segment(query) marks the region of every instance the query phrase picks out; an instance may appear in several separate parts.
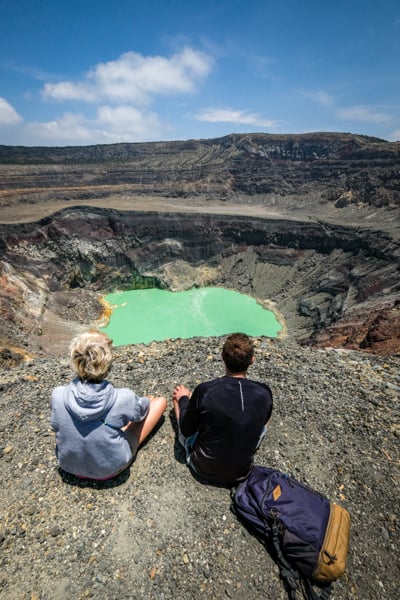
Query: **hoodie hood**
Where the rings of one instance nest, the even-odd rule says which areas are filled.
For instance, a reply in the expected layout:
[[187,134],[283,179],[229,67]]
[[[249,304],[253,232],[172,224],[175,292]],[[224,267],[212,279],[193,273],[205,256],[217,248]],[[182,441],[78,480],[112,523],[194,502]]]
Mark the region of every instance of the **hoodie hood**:
[[65,399],[65,407],[74,417],[82,421],[90,421],[103,418],[113,405],[115,400],[115,391],[113,387],[109,382],[105,380],[100,383],[92,383],[82,382],[79,378],[75,378],[68,387],[68,392]]

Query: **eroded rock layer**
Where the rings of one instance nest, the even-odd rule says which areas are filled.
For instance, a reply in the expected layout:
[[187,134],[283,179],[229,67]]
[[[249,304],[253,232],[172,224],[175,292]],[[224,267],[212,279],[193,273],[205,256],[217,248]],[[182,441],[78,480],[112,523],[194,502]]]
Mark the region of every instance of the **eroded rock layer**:
[[112,193],[124,196],[132,194],[162,195],[188,198],[198,195],[229,200],[233,194],[260,195],[267,197],[273,202],[281,203],[283,198],[293,198],[292,208],[298,208],[299,199],[312,197],[340,208],[362,202],[371,207],[400,207],[399,180],[400,143],[386,141],[365,136],[337,133],[312,133],[298,135],[240,134],[217,139],[57,148],[35,148],[0,146],[0,203],[40,202],[58,199],[70,201],[106,197]]
[[366,350],[383,354],[400,352],[400,329],[399,244],[384,232],[319,222],[309,222],[241,216],[122,211],[82,207],[62,211],[35,223],[0,226],[1,252],[1,304],[4,338],[28,349],[40,347],[49,352],[65,352],[65,343],[74,331],[95,321],[101,313],[99,298],[103,292],[117,288],[158,286],[176,289],[207,284],[221,285],[252,294],[261,302],[272,300],[283,315],[289,335],[306,343]]
[[306,343],[359,349],[385,354],[399,351],[400,144],[363,136],[337,133],[316,133],[300,135],[243,134],[208,140],[57,148],[0,147],[0,303],[5,362],[12,360],[19,348],[61,352],[72,333],[97,321],[102,312],[101,293],[112,289],[156,285],[179,289],[212,284],[226,286],[252,294],[261,302],[274,302],[290,335]]

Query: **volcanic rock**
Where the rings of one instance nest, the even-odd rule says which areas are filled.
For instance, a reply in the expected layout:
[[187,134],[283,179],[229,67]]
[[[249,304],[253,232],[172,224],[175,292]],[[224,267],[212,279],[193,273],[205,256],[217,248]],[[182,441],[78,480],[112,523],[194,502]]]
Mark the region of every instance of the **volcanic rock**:
[[102,315],[101,296],[109,290],[156,286],[184,290],[194,285],[221,285],[254,295],[260,303],[271,302],[282,317],[285,332],[302,343],[357,349],[385,354],[399,352],[399,271],[400,195],[399,144],[352,134],[319,133],[299,135],[234,135],[212,140],[63,148],[0,147],[0,292],[0,308],[3,319],[1,338],[7,348],[17,339],[19,346],[46,352],[62,352],[71,333],[97,324]]

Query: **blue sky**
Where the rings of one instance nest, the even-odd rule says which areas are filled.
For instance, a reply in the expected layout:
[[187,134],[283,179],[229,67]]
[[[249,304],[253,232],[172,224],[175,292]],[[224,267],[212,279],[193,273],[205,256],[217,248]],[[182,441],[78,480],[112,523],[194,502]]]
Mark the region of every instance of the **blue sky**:
[[0,0],[0,144],[61,146],[105,143],[210,138],[240,132],[300,133],[315,131],[336,131],[370,135],[393,141],[400,139],[400,2],[396,0],[158,0],[67,0]]

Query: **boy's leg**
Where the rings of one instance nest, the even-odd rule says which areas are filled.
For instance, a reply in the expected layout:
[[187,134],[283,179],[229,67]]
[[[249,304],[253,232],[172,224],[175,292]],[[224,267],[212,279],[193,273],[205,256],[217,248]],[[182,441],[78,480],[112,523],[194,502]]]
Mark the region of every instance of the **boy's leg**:
[[179,424],[180,412],[179,405],[179,401],[173,396],[172,401],[173,399],[173,405],[176,419],[177,423],[178,435],[178,439],[181,445],[185,448],[186,452],[188,455],[188,451],[186,442],[187,438],[185,438],[181,432]]
[[258,450],[266,434],[267,430],[267,426],[265,425],[262,430],[256,449]]
[[187,463],[190,464],[190,456],[193,445],[196,438],[198,434],[197,432],[189,437],[185,437],[181,432],[179,425],[179,419],[180,413],[179,408],[179,404],[178,400],[173,397],[173,403],[175,415],[177,423],[178,433],[178,439],[180,443],[184,448],[185,450]]
[[178,400],[173,397],[173,399],[172,397],[174,411],[176,419],[179,427],[179,421],[180,413],[179,404]]
[[167,400],[163,396],[158,397],[149,397],[150,401],[149,411],[144,421],[131,423],[125,430],[125,434],[131,445],[133,454],[135,454],[137,449],[149,435],[161,418],[167,406]]

